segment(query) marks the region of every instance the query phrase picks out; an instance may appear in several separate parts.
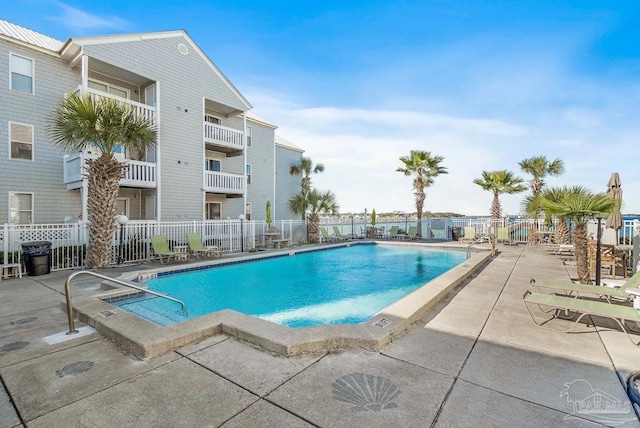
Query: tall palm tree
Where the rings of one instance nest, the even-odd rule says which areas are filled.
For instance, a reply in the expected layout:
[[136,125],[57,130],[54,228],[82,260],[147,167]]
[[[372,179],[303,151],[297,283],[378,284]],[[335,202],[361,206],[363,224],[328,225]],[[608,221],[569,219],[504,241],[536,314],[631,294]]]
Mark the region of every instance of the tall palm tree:
[[335,195],[330,191],[321,191],[314,189],[310,189],[305,197],[300,193],[292,195],[289,199],[288,203],[290,211],[296,214],[307,215],[308,221],[307,232],[311,243],[318,243],[318,234],[320,219],[320,215],[337,215],[339,207],[336,201]]
[[546,183],[542,180],[547,176],[557,176],[564,173],[564,165],[561,159],[557,159],[550,161],[544,156],[538,156],[525,159],[518,163],[522,171],[533,176],[533,177],[529,182],[532,195],[535,198],[544,187]]
[[556,190],[560,196],[557,200],[540,195],[540,206],[545,212],[562,218],[571,220],[575,223],[574,238],[578,279],[584,284],[590,283],[590,279],[588,261],[588,254],[587,221],[594,216],[605,215],[613,209],[618,202],[604,193],[594,194],[589,190],[581,186],[574,186]]
[[155,144],[156,130],[152,119],[139,116],[129,105],[104,97],[92,97],[88,94],[80,96],[72,92],[60,102],[49,122],[47,128],[50,138],[60,147],[71,152],[81,152],[90,146],[95,146],[102,152],[98,158],[85,160],[88,184],[87,206],[89,231],[89,241],[86,264],[89,269],[102,268],[109,264],[111,253],[111,245],[113,234],[116,228],[117,200],[119,189],[119,183],[126,165],[115,159],[114,152],[120,146],[130,150],[144,151]]
[[434,178],[441,174],[448,174],[447,168],[441,165],[445,158],[441,156],[433,155],[428,151],[421,151],[411,150],[409,156],[403,156],[398,159],[405,165],[396,169],[396,172],[400,172],[407,176],[414,176],[413,182],[413,186],[417,211],[417,235],[422,236],[421,224],[424,202],[426,197],[425,192],[425,188],[430,187],[434,182]]
[[[302,157],[298,164],[291,164],[289,172],[292,176],[302,175],[301,186],[301,193],[304,197],[311,189],[311,180],[310,175],[319,173],[324,172],[325,168],[323,164],[318,164],[314,165],[313,161],[308,157]],[[304,221],[304,214],[303,219]]]
[[[491,210],[491,215],[493,220],[499,220],[501,216],[501,204],[499,198],[500,194],[513,194],[522,192],[526,190],[526,186],[523,185],[524,180],[520,177],[514,176],[512,172],[505,170],[498,170],[496,171],[482,171],[482,179],[474,179],[473,182],[482,187],[482,189],[493,193],[493,198]],[[497,234],[497,227],[495,224],[493,228],[492,249],[492,254],[495,255],[495,245]]]

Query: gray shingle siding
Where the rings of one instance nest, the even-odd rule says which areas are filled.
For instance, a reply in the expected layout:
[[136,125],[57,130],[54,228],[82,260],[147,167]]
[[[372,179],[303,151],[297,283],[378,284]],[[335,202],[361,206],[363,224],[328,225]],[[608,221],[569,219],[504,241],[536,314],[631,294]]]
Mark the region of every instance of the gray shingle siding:
[[252,202],[252,214],[251,219],[256,220],[266,220],[266,202],[271,200],[272,208],[272,216],[273,218],[274,194],[274,173],[273,173],[275,153],[275,134],[273,128],[251,121],[247,121],[247,125],[252,127],[252,145],[247,148],[247,163],[252,165],[252,174],[251,183],[247,187],[247,202]]
[[[67,191],[63,181],[63,151],[52,144],[46,133],[46,120],[55,108],[60,99],[79,82],[79,78],[59,59],[43,53],[0,41],[0,224],[9,221],[9,205],[8,194],[13,191],[34,193],[33,223],[62,223],[67,216],[77,219],[80,209],[80,201],[79,192]],[[9,154],[9,121],[33,125],[34,132],[33,161],[11,160]],[[10,90],[9,58],[11,52],[34,60],[34,95],[21,92]]]
[[301,180],[302,176],[290,176],[289,169],[292,164],[298,164],[302,157],[302,152],[291,150],[280,146],[276,146],[276,165],[275,169],[276,173],[276,200],[274,206],[274,215],[278,220],[282,219],[299,218],[299,216],[295,216],[288,210],[288,200],[291,195],[300,192]]

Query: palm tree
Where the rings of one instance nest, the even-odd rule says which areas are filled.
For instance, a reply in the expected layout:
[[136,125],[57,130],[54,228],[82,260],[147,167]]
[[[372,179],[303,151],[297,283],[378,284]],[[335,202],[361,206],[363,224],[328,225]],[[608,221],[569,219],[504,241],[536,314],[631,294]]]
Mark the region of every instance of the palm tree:
[[103,268],[110,263],[112,235],[116,228],[117,200],[119,189],[119,183],[126,165],[115,159],[114,152],[120,146],[130,150],[144,151],[155,144],[156,130],[152,118],[140,117],[129,105],[104,97],[91,97],[88,93],[82,96],[72,93],[62,100],[54,112],[47,127],[49,135],[56,145],[68,151],[81,152],[91,146],[97,147],[102,153],[98,158],[85,160],[88,184],[87,206],[89,231],[89,241],[86,264],[89,269]]
[[441,156],[434,156],[428,151],[421,151],[411,150],[410,155],[398,158],[405,166],[397,168],[395,172],[400,172],[407,176],[414,176],[413,186],[417,211],[417,235],[422,237],[421,224],[423,207],[426,196],[425,193],[425,188],[429,187],[434,183],[434,178],[441,174],[448,174],[447,168],[440,165],[445,158]]
[[[543,210],[541,206],[541,200],[544,199],[558,202],[572,189],[567,187],[559,188],[558,187],[550,188],[544,187],[539,193],[537,197],[529,195],[524,199],[523,206],[524,211],[531,214],[539,213]],[[559,216],[555,216],[559,220],[553,236],[553,241],[557,244],[568,244],[570,240],[570,232],[566,223],[568,219]],[[550,212],[545,212],[546,219],[550,226],[553,215]]]
[[564,165],[561,159],[556,159],[550,162],[545,156],[538,156],[525,159],[518,163],[522,171],[533,176],[533,177],[529,182],[532,195],[535,198],[544,187],[546,183],[542,180],[547,176],[557,176],[564,173]]
[[[289,172],[291,176],[302,175],[301,188],[301,194],[305,197],[311,189],[311,180],[310,175],[319,173],[324,172],[325,168],[323,164],[316,164],[314,167],[313,161],[308,157],[302,157],[299,164],[291,164]],[[303,219],[304,221],[304,214]]]
[[566,188],[556,190],[560,196],[557,200],[540,195],[539,205],[544,212],[566,219],[571,220],[575,223],[574,238],[578,279],[581,283],[586,284],[590,283],[590,279],[588,261],[588,254],[587,221],[594,216],[605,215],[613,209],[618,202],[604,193],[595,194],[580,185]]
[[[514,176],[512,172],[505,170],[499,170],[495,171],[482,171],[482,179],[476,179],[472,181],[484,189],[493,193],[493,198],[491,210],[491,215],[494,223],[501,218],[501,206],[499,198],[500,194],[513,194],[522,192],[526,190],[526,186],[523,185],[524,180],[520,177]],[[497,233],[497,225],[494,224],[493,230],[492,249],[492,255],[495,255],[495,245]]]
[[309,242],[314,243],[318,243],[318,234],[320,219],[320,215],[337,215],[339,207],[336,201],[335,195],[330,191],[319,191],[315,189],[310,189],[305,197],[300,193],[292,195],[288,202],[290,211],[303,216],[308,215],[308,230]]

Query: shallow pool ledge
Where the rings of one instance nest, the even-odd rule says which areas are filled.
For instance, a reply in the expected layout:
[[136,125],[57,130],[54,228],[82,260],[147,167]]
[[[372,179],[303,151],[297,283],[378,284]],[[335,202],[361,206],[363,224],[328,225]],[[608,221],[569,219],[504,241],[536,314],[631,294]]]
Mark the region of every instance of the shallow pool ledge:
[[129,353],[141,359],[149,359],[217,334],[225,334],[250,343],[274,354],[289,356],[313,352],[352,349],[378,351],[392,341],[413,323],[422,317],[439,301],[490,260],[490,252],[483,251],[474,255],[458,266],[437,277],[403,298],[382,310],[366,323],[356,324],[325,325],[301,328],[290,328],[231,310],[225,310],[164,327],[152,323],[107,302],[101,299],[123,294],[123,290],[114,290],[100,296],[74,300],[74,311],[80,321],[91,326]]

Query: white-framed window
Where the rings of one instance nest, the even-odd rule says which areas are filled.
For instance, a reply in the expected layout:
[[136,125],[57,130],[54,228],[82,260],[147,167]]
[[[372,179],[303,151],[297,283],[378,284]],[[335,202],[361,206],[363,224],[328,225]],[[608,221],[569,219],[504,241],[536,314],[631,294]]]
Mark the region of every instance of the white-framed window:
[[208,220],[212,220],[221,219],[221,203],[219,202],[206,202],[205,207],[205,219]]
[[246,170],[247,184],[251,184],[252,166],[251,164],[246,164]]
[[220,160],[207,158],[206,160],[205,158],[205,170],[208,171],[220,172],[221,170],[221,164]]
[[9,224],[31,224],[33,221],[33,202],[34,194],[30,192],[9,192]]
[[88,82],[88,87],[95,90],[117,96],[126,99],[130,99],[130,92],[128,89],[121,87],[108,83],[90,79]]
[[30,94],[34,93],[34,87],[33,83],[34,77],[34,60],[15,54],[10,54],[10,86],[12,90],[23,92]]
[[32,125],[23,124],[19,123],[9,122],[9,139],[10,143],[9,150],[9,158],[13,160],[25,160],[32,161],[34,160],[33,153],[34,133],[34,129]]
[[251,220],[252,204],[251,202],[247,202],[245,208],[245,216],[246,220]]
[[220,118],[210,114],[205,114],[204,119],[204,121],[210,123],[218,125],[222,124]]
[[252,129],[250,126],[246,126],[246,130],[247,146],[251,146],[252,144]]

